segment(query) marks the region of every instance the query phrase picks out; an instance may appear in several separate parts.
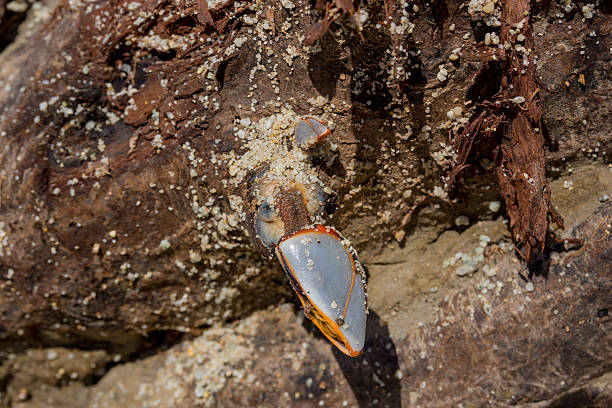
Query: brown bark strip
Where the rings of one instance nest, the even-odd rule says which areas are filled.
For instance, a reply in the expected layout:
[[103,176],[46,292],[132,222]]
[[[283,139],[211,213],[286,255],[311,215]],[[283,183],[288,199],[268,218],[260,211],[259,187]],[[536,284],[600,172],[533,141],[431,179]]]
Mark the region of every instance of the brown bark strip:
[[208,25],[216,29],[213,18],[208,8],[208,4],[206,0],[197,0],[197,7],[199,12],[198,15],[198,19],[202,25]]
[[[532,32],[529,23],[530,4],[528,0],[505,0],[502,4],[503,9],[500,36],[502,44],[510,45],[503,60],[498,64],[485,64],[468,93],[483,98],[470,122],[453,142],[458,155],[449,175],[450,187],[454,182],[458,174],[465,168],[474,142],[479,137],[497,137],[497,148],[492,152],[497,166],[498,181],[510,220],[510,227],[518,250],[524,246],[523,256],[529,263],[535,254],[543,250],[549,225],[549,214],[554,223],[563,228],[563,221],[550,203],[550,192],[545,175],[545,162],[544,139],[542,131],[541,112],[532,54],[533,44]],[[490,81],[500,78],[499,90],[490,96]],[[519,34],[525,35],[523,48],[518,47],[521,43],[516,39]],[[489,78],[489,84],[484,84],[478,79]],[[520,102],[516,97],[523,97],[525,102]]]
[[325,10],[324,17],[319,21],[315,22],[307,34],[304,40],[306,44],[312,45],[326,33],[332,23],[342,16],[347,16],[355,14],[358,9],[358,2],[350,0],[330,0],[326,1],[322,0],[318,0],[315,7],[318,10]]

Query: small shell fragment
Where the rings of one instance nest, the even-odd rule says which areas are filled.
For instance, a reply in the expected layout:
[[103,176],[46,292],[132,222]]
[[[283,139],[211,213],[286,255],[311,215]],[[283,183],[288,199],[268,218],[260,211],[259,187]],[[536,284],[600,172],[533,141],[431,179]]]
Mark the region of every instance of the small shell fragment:
[[324,123],[312,117],[307,116],[300,119],[297,123],[295,130],[295,138],[298,146],[303,149],[307,149],[317,144],[330,134],[330,130]]

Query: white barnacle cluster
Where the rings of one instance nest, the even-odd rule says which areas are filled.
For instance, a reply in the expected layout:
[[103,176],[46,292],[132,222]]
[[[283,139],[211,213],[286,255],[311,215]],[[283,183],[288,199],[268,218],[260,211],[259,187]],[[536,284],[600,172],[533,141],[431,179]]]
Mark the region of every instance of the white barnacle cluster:
[[[392,86],[395,81],[400,81],[409,79],[415,67],[411,60],[418,56],[419,51],[407,48],[404,41],[399,41],[397,46],[392,47],[390,56],[386,63],[386,69],[388,77],[387,82],[388,86]],[[415,26],[410,20],[410,10],[412,7],[408,1],[402,1],[397,6],[401,13],[398,21],[391,21],[389,24],[389,33],[394,36],[406,36],[412,34]]]
[[590,3],[582,6],[581,9],[582,15],[583,15],[585,19],[589,19],[593,18],[594,15],[595,5]]
[[[240,245],[231,236],[232,232],[240,229],[240,223],[244,216],[242,208],[242,198],[231,194],[226,197],[232,211],[228,213],[223,211],[214,196],[218,192],[213,188],[209,189],[210,196],[204,202],[197,193],[197,189],[191,184],[186,194],[190,199],[196,227],[199,232],[200,243],[199,248],[202,253],[210,253],[221,248],[228,249],[233,249]],[[196,150],[188,142],[181,147],[187,154],[191,164],[190,177],[195,181],[198,177],[198,168],[202,163],[204,159],[198,155]],[[200,254],[194,253],[189,256],[191,263],[196,264],[207,260],[211,267],[215,265],[215,260],[201,258],[197,260]],[[199,178],[202,182],[206,180],[206,174]],[[217,161],[213,154],[211,161]]]
[[10,256],[12,252],[11,247],[12,249],[12,245],[9,244],[8,239],[8,234],[4,228],[5,228],[5,224],[4,222],[0,222],[0,256]]
[[501,10],[497,0],[471,0],[468,4],[468,12],[471,17],[472,21],[476,22],[477,27],[484,25],[492,30],[485,33],[484,41],[485,45],[495,47],[499,46],[500,42],[500,39],[496,31],[501,24]]
[[485,45],[491,45],[495,46],[499,44],[500,43],[500,39],[496,32],[487,32],[485,35],[484,41]]
[[497,0],[471,0],[468,4],[468,12],[472,19],[472,21],[476,21],[478,25],[482,23],[489,27],[497,27],[501,26],[501,9]]
[[[221,394],[223,389],[230,385],[253,386],[258,383],[258,378],[250,369],[255,363],[257,352],[253,339],[260,327],[261,316],[252,316],[241,320],[231,327],[213,327],[207,330],[200,336],[184,342],[179,345],[161,353],[155,357],[160,367],[146,381],[139,385],[138,392],[133,394],[133,402],[135,406],[148,407],[175,406],[173,407],[189,406],[208,407],[221,405],[223,400]],[[108,391],[96,391],[91,394],[92,406],[107,406]],[[170,303],[177,308],[188,303],[187,296],[174,296]],[[306,359],[308,350],[304,348],[291,355],[300,362]],[[47,354],[49,360],[57,359],[58,355],[54,351]],[[120,384],[116,390],[124,389]]]
[[561,3],[561,7],[565,13],[570,13],[575,8],[575,4],[570,0],[562,0]]
[[561,10],[556,13],[554,17],[559,18],[559,23],[563,23],[564,12],[567,15],[571,13],[575,10],[579,10],[583,17],[583,21],[592,19],[594,16],[596,8],[599,2],[583,4],[582,2],[575,2],[571,0],[561,0],[559,5]]
[[441,167],[446,166],[450,163],[456,159],[457,154],[451,145],[444,142],[439,143],[441,149],[433,152],[432,156],[435,162]]
[[[257,326],[257,322],[247,319],[246,323],[240,325],[239,334],[222,333],[228,339],[223,346],[212,338],[201,337],[193,341],[192,346],[193,359],[184,360],[192,366],[183,367],[183,371],[194,383],[193,393],[196,401],[207,406],[216,405],[216,394],[221,391],[230,377],[235,381],[249,380],[248,371],[243,368],[239,368],[241,362],[251,363],[248,359],[253,351],[253,347],[245,335],[250,331],[248,326]],[[224,347],[231,347],[232,353],[225,352]],[[167,360],[169,365],[174,362]]]
[[173,35],[169,38],[151,32],[144,36],[136,37],[136,43],[140,49],[152,49],[161,52],[168,52],[172,50],[179,50],[184,51],[188,48],[190,44],[196,40],[195,33],[188,37],[176,35]]
[[263,201],[264,197],[274,197],[283,189],[291,188],[297,184],[308,186],[317,186],[326,190],[309,161],[309,156],[302,150],[292,146],[293,135],[296,123],[299,118],[290,108],[283,108],[280,113],[265,117],[256,122],[242,119],[236,128],[235,136],[243,142],[245,149],[244,153],[239,154],[232,152],[225,157],[227,161],[232,184],[238,186],[245,181],[245,177],[266,165],[266,170],[261,176],[260,186],[265,186],[266,191],[258,191],[259,200]]
[[[537,63],[531,56],[532,52],[532,48],[527,48],[523,45],[526,38],[522,32],[527,21],[528,20],[524,19],[513,25],[513,26],[509,31],[510,37],[513,38],[514,50],[518,55],[522,57],[522,63],[524,68],[520,71],[523,75],[529,66],[532,60]],[[507,50],[511,49],[512,45],[506,43],[502,46]],[[520,99],[515,98],[514,103],[521,103],[525,101]]]
[[491,240],[489,236],[485,235],[480,235],[479,240],[479,244],[471,255],[468,251],[462,252],[458,252],[451,257],[443,261],[442,267],[445,268],[456,266],[455,273],[458,276],[469,276],[476,272],[485,261],[484,252],[487,246],[490,244]]
[[446,81],[448,77],[448,71],[444,65],[442,64],[440,65],[439,66],[439,70],[436,76],[439,81],[442,82]]
[[[359,274],[359,276],[364,287],[365,288],[367,286],[365,270],[363,266],[359,260],[357,252],[354,248],[350,240],[341,235],[338,231],[334,230],[337,234],[341,236],[341,243],[347,250],[352,257],[355,264],[356,270]],[[365,297],[368,297],[367,291],[365,291]]]
[[399,18],[399,22],[391,21],[389,26],[389,30],[392,35],[399,35],[412,34],[414,28],[414,24],[410,20],[409,10],[413,8],[412,7],[409,1],[403,1],[398,4],[398,9],[401,9],[401,17]]

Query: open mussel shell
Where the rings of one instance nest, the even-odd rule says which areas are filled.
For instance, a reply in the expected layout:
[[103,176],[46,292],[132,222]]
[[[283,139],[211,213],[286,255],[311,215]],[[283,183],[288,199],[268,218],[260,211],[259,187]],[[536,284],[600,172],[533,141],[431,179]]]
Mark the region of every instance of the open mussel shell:
[[265,176],[269,169],[269,165],[264,165],[250,172],[245,187],[245,215],[246,227],[250,238],[254,246],[258,252],[266,257],[270,258],[274,258],[274,249],[281,237],[285,234],[283,222],[278,215],[277,210],[273,205],[274,202],[273,197],[267,199],[273,189],[269,184],[265,182]]
[[315,227],[303,230],[281,240],[276,248],[276,255],[288,276],[302,303],[306,314],[331,342],[346,355],[356,356],[362,353],[365,341],[366,321],[366,299],[362,272],[358,263],[343,242],[343,238],[334,229],[317,224]]
[[285,233],[284,223],[278,214],[267,201],[258,207],[254,222],[255,230],[258,237],[266,247],[269,247],[277,244]]
[[295,130],[295,139],[298,146],[303,149],[307,149],[317,144],[330,134],[329,128],[323,123],[317,119],[307,116],[298,120]]

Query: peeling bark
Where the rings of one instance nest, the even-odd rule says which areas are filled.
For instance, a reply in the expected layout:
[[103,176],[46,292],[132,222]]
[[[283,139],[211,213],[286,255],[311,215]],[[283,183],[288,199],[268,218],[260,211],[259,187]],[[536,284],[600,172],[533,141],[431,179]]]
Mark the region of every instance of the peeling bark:
[[[530,21],[530,2],[525,0],[503,2],[502,22],[500,34],[501,43],[510,45],[499,61],[496,54],[491,55],[490,60],[484,63],[467,95],[478,98],[479,106],[460,136],[454,139],[453,143],[458,154],[449,175],[449,185],[453,185],[459,173],[465,168],[475,141],[494,138],[496,146],[490,154],[496,163],[498,181],[510,220],[510,227],[519,251],[529,264],[535,255],[542,252],[549,232],[549,218],[558,228],[563,228],[563,220],[550,203],[551,195],[545,173],[545,152],[539,90],[536,84],[533,53],[534,41]],[[523,41],[518,40],[519,35],[523,36]]]

